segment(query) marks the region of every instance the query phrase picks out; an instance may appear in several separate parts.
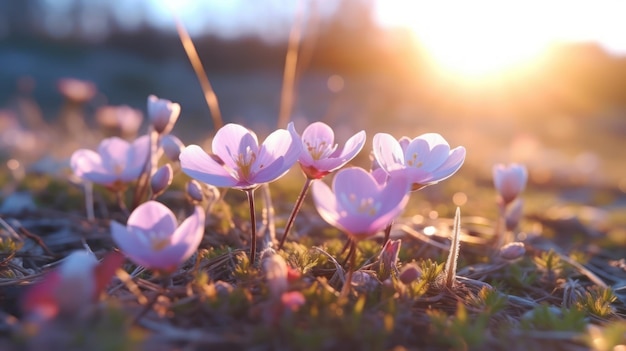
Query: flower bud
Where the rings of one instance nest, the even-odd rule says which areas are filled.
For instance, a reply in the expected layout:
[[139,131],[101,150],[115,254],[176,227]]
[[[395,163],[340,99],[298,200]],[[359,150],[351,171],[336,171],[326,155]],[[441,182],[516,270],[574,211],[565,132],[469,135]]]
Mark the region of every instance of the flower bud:
[[151,94],[148,98],[147,110],[150,121],[156,132],[162,135],[170,133],[180,114],[180,105],[164,99],[160,99]]
[[290,292],[286,292],[281,295],[281,302],[282,306],[291,311],[296,312],[301,306],[305,304],[306,301],[304,295],[299,291],[294,291]]
[[179,156],[182,151],[185,147],[185,146],[179,138],[170,134],[166,134],[161,139],[161,146],[165,154],[169,160],[174,161],[179,161]]
[[288,285],[287,277],[288,273],[287,263],[279,254],[273,254],[263,260],[263,270],[267,280],[269,291],[271,296],[276,298],[281,296],[285,292],[287,291]]
[[153,195],[154,198],[160,195],[171,185],[173,178],[173,170],[170,164],[166,164],[161,167],[152,175],[150,184]]
[[511,261],[517,259],[521,257],[525,254],[525,245],[521,242],[514,242],[507,244],[500,248],[499,252],[499,256],[504,260]]
[[379,277],[381,280],[385,280],[390,276],[391,272],[395,270],[397,263],[398,259],[398,255],[401,245],[401,240],[389,240],[384,246],[380,255],[380,262]]
[[198,181],[194,180],[190,180],[187,184],[186,191],[188,196],[193,203],[199,203],[203,201],[204,197],[202,186]]
[[528,176],[527,170],[524,165],[516,164],[511,164],[507,166],[500,164],[496,164],[493,168],[494,185],[500,196],[504,205],[511,203],[514,199],[518,197],[521,192],[525,188]]
[[411,262],[403,267],[399,275],[399,279],[403,284],[408,284],[422,277],[422,270],[415,262]]

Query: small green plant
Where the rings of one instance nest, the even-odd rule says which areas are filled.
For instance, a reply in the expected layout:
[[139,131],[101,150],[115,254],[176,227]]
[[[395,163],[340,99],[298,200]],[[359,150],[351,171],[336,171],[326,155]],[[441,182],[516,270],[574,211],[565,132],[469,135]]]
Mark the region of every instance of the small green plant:
[[430,319],[431,325],[431,329],[439,343],[455,349],[464,349],[480,347],[484,343],[489,319],[489,315],[485,313],[480,313],[470,317],[466,307],[459,301],[455,315],[449,316],[444,312],[440,310],[430,310],[426,312]]
[[594,286],[575,302],[575,306],[584,311],[600,318],[608,318],[615,314],[611,304],[617,300],[617,298],[614,294],[611,288],[605,288]]
[[307,247],[295,242],[287,242],[284,247],[285,257],[289,265],[293,267],[298,269],[302,274],[306,274],[312,269],[318,265],[320,261],[320,254],[312,254]]
[[576,308],[569,309],[565,308],[558,308],[547,305],[539,305],[524,315],[520,323],[522,330],[529,331],[537,330],[546,331],[568,331],[581,332],[584,330],[587,323],[585,312],[583,310]]

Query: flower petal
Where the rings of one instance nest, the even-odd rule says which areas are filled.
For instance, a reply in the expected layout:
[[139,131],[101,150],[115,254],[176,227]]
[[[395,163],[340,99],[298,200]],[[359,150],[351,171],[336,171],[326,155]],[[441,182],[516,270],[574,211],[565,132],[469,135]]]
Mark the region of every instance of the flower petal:
[[451,151],[447,159],[440,167],[433,171],[432,178],[429,182],[438,182],[444,180],[448,178],[458,171],[463,164],[466,156],[466,151],[464,147],[460,146]]
[[138,138],[129,146],[127,162],[120,177],[125,182],[130,182],[137,179],[141,174],[144,169],[149,156],[150,148],[150,141],[149,136],[145,135]]
[[203,182],[209,184],[219,187],[231,187],[236,185],[238,180],[221,165],[212,158],[197,145],[190,145],[183,150],[179,157],[183,172],[193,178]]
[[404,153],[398,141],[392,135],[385,133],[377,133],[373,139],[373,152],[376,160],[385,171],[389,172],[395,169],[403,168],[405,163]]
[[[212,142],[212,151],[215,155],[219,156],[228,167],[232,169],[237,169],[238,167],[236,163],[243,146],[245,152],[245,146],[253,146],[253,151],[258,150],[258,140],[255,133],[238,124],[228,123],[218,130]],[[246,139],[247,143],[241,143]]]
[[413,139],[406,149],[404,157],[405,157],[405,165],[423,169],[426,171],[431,171],[441,166],[446,160],[449,154],[450,150],[448,143],[438,133],[427,133]]
[[79,149],[73,153],[70,161],[70,165],[75,175],[81,179],[104,185],[109,185],[116,181],[117,177],[102,166],[102,159],[100,155],[92,150],[84,149]]
[[349,138],[341,152],[339,157],[344,163],[344,164],[348,162],[354,158],[362,149],[365,143],[366,139],[366,135],[365,131],[361,131]]
[[[338,220],[339,216],[336,197],[333,193],[328,185],[322,181],[313,181],[311,188],[311,192],[317,210],[321,217],[328,223],[333,226],[338,226]],[[344,227],[339,229],[345,229]]]
[[117,137],[111,137],[103,140],[98,147],[98,153],[101,154],[103,167],[112,173],[121,173],[128,163],[129,153],[131,146],[127,141]]
[[177,222],[175,217],[171,210],[168,207],[161,203],[156,201],[147,201],[136,208],[131,214],[127,222],[127,227],[134,227],[147,232],[154,232],[171,234],[176,230]]
[[187,248],[181,256],[180,259],[181,263],[190,257],[192,253],[196,251],[203,237],[205,226],[205,211],[203,211],[201,207],[196,206],[193,214],[183,221],[179,227],[176,230],[172,236],[172,245],[184,244]]

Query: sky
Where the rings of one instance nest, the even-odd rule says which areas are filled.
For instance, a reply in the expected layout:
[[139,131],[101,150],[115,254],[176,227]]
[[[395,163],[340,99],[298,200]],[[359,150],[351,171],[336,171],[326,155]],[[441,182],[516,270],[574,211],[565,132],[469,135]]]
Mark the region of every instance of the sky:
[[[310,15],[323,19],[336,15],[348,22],[354,9],[344,5],[359,3],[371,7],[375,23],[390,30],[401,28],[407,30],[418,44],[431,56],[432,60],[449,71],[467,75],[481,75],[495,69],[499,70],[517,66],[521,63],[535,61],[555,43],[572,42],[595,42],[610,54],[626,56],[626,23],[623,19],[626,9],[626,0],[389,0],[83,0],[38,0],[42,5],[43,26],[51,33],[60,37],[74,33],[76,24],[66,19],[77,18],[81,31],[94,38],[106,35],[107,21],[113,20],[122,28],[133,29],[145,24],[164,30],[175,31],[175,16],[180,19],[192,37],[203,34],[213,34],[226,39],[254,34],[270,42],[286,40],[296,17],[302,15],[303,23]],[[76,3],[81,16],[76,16],[72,11],[76,11]]]

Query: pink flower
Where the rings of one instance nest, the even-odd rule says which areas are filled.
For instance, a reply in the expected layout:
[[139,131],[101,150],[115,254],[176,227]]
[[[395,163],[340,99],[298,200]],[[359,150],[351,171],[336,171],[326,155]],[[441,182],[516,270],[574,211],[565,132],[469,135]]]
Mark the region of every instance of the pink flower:
[[99,108],[96,112],[96,120],[100,126],[112,135],[120,135],[124,137],[135,137],[141,125],[143,119],[143,115],[141,111],[122,104],[121,106],[104,106]]
[[[361,131],[349,138],[344,148],[338,150],[338,145],[334,143],[334,132],[329,126],[322,122],[314,122],[305,129],[301,137],[303,149],[298,160],[303,171],[307,177],[314,179],[318,179],[342,167],[356,156],[361,150],[365,142],[365,132]],[[289,126],[291,133],[298,135],[292,123]]]
[[172,272],[182,263],[188,259],[198,248],[204,233],[205,215],[201,207],[196,206],[194,213],[177,227],[177,221],[171,210],[161,203],[154,201],[147,201],[139,206],[131,213],[126,226],[115,221],[111,221],[111,230],[113,239],[122,251],[135,263],[147,268],[167,272]]
[[281,295],[281,303],[284,308],[290,311],[295,312],[299,310],[301,306],[303,306],[306,302],[304,295],[299,291],[292,291],[290,292],[286,292]]
[[190,145],[183,150],[179,157],[182,169],[189,176],[203,182],[219,187],[230,187],[244,190],[257,188],[260,184],[273,181],[283,176],[293,165],[297,160],[301,151],[301,146],[297,139],[297,135],[283,129],[276,130],[267,137],[260,146],[255,133],[238,124],[228,124],[217,131],[212,143],[212,154],[208,154],[197,145]]
[[75,175],[82,179],[106,186],[113,189],[118,190],[126,184],[135,180],[139,177],[143,170],[149,153],[149,140],[147,136],[143,136],[130,143],[118,137],[105,138],[100,144],[97,152],[86,149],[80,149],[74,152],[70,160],[70,165]]
[[63,260],[59,267],[45,275],[42,281],[36,284],[27,290],[22,301],[22,308],[26,315],[35,321],[43,321],[51,319],[58,315],[70,316],[76,316],[86,307],[95,302],[114,274],[115,270],[122,264],[123,256],[117,252],[109,253],[99,264],[93,253],[86,251],[76,251]]
[[179,103],[174,103],[169,100],[161,99],[151,94],[148,98],[147,107],[148,117],[156,132],[160,134],[168,134],[173,128],[179,116],[181,109]]
[[411,140],[405,137],[398,140],[386,133],[377,133],[373,139],[373,153],[378,164],[388,173],[395,170],[403,170],[412,184],[412,190],[417,190],[423,187],[436,183],[453,175],[462,165],[465,159],[466,151],[464,147],[460,146],[451,150],[449,145],[443,137],[436,133],[429,133],[421,135]]
[[272,254],[263,260],[263,270],[265,274],[269,291],[271,297],[278,298],[288,289],[288,267],[286,262],[283,257],[277,254]]
[[89,81],[81,80],[73,78],[62,78],[57,81],[57,86],[59,90],[67,99],[80,103],[82,103],[92,99],[97,92],[95,84]]
[[332,191],[324,182],[315,182],[312,186],[313,197],[317,209],[322,218],[332,225],[344,231],[356,241],[373,235],[384,228],[402,212],[408,200],[409,184],[403,174],[393,172],[385,184],[379,184],[370,173],[360,168],[352,167],[341,170],[335,175],[332,186]]
[[496,164],[493,168],[493,175],[495,187],[502,199],[504,205],[511,203],[514,199],[518,197],[525,187],[527,181],[528,175],[526,167],[520,164],[511,164],[507,166],[500,164]]

